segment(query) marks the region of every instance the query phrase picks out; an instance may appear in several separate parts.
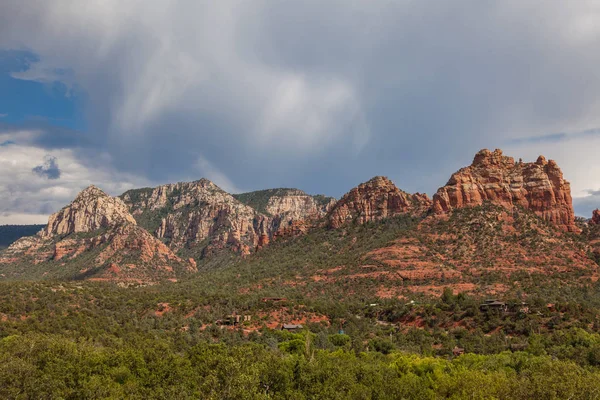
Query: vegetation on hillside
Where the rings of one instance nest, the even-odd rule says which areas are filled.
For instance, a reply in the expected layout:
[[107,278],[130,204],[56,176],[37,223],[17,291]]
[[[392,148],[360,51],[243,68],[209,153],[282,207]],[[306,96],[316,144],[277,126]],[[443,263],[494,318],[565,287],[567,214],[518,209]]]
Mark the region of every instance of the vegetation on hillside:
[[[488,204],[456,211],[447,218],[400,216],[362,225],[350,224],[340,229],[315,228],[306,235],[278,241],[244,259],[225,252],[201,259],[199,274],[172,283],[124,288],[105,282],[82,281],[74,272],[86,269],[98,250],[85,251],[77,262],[19,265],[23,277],[46,280],[0,282],[0,398],[133,398],[282,399],[493,398],[592,399],[600,397],[600,288],[593,251],[587,252],[587,240],[597,234],[595,226],[581,236],[562,233],[525,210],[511,212]],[[486,297],[493,297],[506,304],[503,310],[486,310],[479,307]],[[280,329],[284,323],[302,324],[303,328],[290,332]],[[232,326],[230,315],[248,316],[247,320]],[[54,272],[44,274],[49,264]]]
[[[266,215],[270,215],[266,208],[271,198],[277,196],[306,195],[306,193],[298,189],[288,188],[277,188],[275,189],[269,189],[237,194],[233,194],[233,197],[239,201],[253,208],[259,212]],[[333,198],[322,195],[312,195],[313,198],[319,206],[326,206]]]

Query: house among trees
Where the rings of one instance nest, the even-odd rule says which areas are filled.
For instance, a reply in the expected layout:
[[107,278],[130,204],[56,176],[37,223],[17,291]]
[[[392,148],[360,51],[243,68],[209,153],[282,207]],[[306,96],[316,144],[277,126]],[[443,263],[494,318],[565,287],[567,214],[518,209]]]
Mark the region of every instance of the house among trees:
[[237,325],[241,322],[251,321],[251,315],[241,315],[234,314],[230,315],[226,315],[224,322],[226,325]]
[[301,330],[303,329],[303,325],[297,324],[283,324],[281,328],[281,330],[292,331],[296,331]]
[[485,312],[496,310],[502,312],[506,312],[508,308],[507,307],[506,303],[500,301],[496,299],[489,299],[484,301],[484,303],[480,305],[480,311]]

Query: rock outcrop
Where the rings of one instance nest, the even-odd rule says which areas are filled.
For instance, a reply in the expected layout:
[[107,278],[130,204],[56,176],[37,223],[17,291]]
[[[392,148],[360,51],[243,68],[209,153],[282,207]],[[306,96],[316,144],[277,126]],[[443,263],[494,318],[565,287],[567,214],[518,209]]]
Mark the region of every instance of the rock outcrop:
[[425,213],[431,206],[431,201],[426,194],[409,194],[399,189],[386,177],[377,176],[353,189],[342,197],[332,208],[327,216],[328,224],[331,228],[338,228],[349,222],[355,222],[361,224],[407,213],[416,215]]
[[144,227],[166,243],[174,252],[184,249],[197,257],[215,254],[221,250],[228,249],[243,255],[249,254],[258,248],[263,247],[276,237],[291,234],[299,234],[306,231],[311,225],[311,221],[321,218],[335,200],[321,196],[312,196],[295,189],[276,189],[232,195],[224,191],[206,178],[193,182],[170,184],[152,188],[131,190],[121,196],[140,225]]
[[107,228],[126,223],[136,224],[135,219],[130,215],[127,205],[120,199],[106,195],[103,191],[92,185],[79,193],[72,203],[62,209],[58,212],[50,216],[48,223],[42,234],[43,236],[62,235],[67,235],[72,233],[87,232],[91,232],[103,228]]
[[600,225],[600,209],[597,209],[593,211],[592,219],[591,219],[590,223],[596,225]]
[[2,264],[24,266],[30,263],[47,263],[48,267],[43,276],[65,278],[107,280],[123,282],[149,283],[167,279],[173,280],[182,274],[196,269],[195,264],[183,260],[177,256],[159,240],[137,225],[126,204],[120,199],[109,196],[93,185],[78,194],[74,201],[58,212],[50,216],[48,225],[35,236],[23,238],[12,244],[0,257],[0,269],[7,270],[9,276],[28,276],[29,271],[17,268],[3,267]]
[[543,219],[554,224],[564,231],[577,232],[581,230],[576,226],[569,182],[564,179],[562,172],[554,160],[547,161],[542,155],[533,163],[515,162],[512,157],[504,156],[501,150],[497,149],[493,152],[485,149],[477,153],[471,165],[461,169],[452,175],[446,186],[439,189],[433,198],[433,210],[437,213],[445,213],[453,209],[479,205],[486,201],[502,206],[508,210],[519,207],[532,211]]
[[248,254],[260,244],[261,237],[268,236],[268,218],[250,207],[242,203],[210,181],[205,179],[199,181],[164,185],[155,188],[139,189],[128,191],[121,196],[140,225],[147,229],[157,237],[165,241],[172,250],[177,251],[186,248],[199,257],[203,253],[212,253],[217,250],[227,248],[242,254]]
[[234,195],[234,197],[269,217],[268,235],[264,238],[266,242],[274,238],[299,235],[304,234],[329,212],[336,202],[335,198],[318,195],[310,195],[298,189],[288,189],[283,188],[264,190]]

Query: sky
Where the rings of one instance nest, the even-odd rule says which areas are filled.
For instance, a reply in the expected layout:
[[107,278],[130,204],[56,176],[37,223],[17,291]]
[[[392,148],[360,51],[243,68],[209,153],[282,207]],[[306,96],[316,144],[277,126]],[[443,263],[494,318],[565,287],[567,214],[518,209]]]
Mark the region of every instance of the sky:
[[48,215],[68,203],[80,190],[93,183],[115,196],[130,188],[207,178],[231,193],[277,187],[297,187],[310,193],[339,196],[375,175],[386,175],[405,191],[433,194],[459,168],[470,164],[477,150],[500,148],[508,155],[532,162],[541,154],[557,161],[571,185],[576,214],[589,217],[600,204],[600,73],[600,3],[596,1],[521,0],[391,1],[318,0],[289,1],[103,0],[3,0],[0,4],[0,223],[45,223]]

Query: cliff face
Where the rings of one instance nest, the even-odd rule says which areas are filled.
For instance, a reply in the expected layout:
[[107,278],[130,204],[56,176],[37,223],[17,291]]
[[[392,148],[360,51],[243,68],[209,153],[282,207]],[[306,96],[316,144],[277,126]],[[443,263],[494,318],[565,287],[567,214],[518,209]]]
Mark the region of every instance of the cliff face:
[[349,222],[355,222],[361,224],[407,213],[416,214],[424,214],[431,206],[431,201],[427,195],[418,193],[414,194],[409,194],[400,190],[386,177],[377,176],[353,189],[345,195],[333,206],[327,217],[329,226],[333,228],[338,228]]
[[129,214],[127,206],[119,199],[107,195],[100,189],[92,185],[79,193],[72,203],[62,209],[49,217],[48,225],[44,228],[42,236],[63,235],[67,235],[72,233],[87,232],[91,232],[103,228],[107,228],[121,224],[127,223],[131,223],[135,225],[135,219]]
[[229,248],[241,254],[248,254],[261,243],[261,237],[268,236],[268,218],[252,208],[240,202],[208,180],[204,179],[195,182],[170,184],[150,189],[131,190],[121,196],[140,225],[147,229],[157,237],[164,240],[171,249],[178,251],[184,248],[196,250],[205,254],[223,248]]
[[330,198],[311,196],[295,189],[276,189],[233,195],[227,193],[208,180],[202,179],[195,182],[171,184],[149,189],[138,189],[127,192],[121,196],[140,225],[152,232],[155,236],[164,240],[171,249],[178,251],[184,249],[197,256],[205,256],[227,248],[244,256],[268,244],[274,237],[290,234],[300,234],[308,229],[310,222],[322,217],[334,201]]
[[317,224],[320,219],[324,217],[337,201],[333,198],[320,195],[310,195],[298,189],[270,189],[234,195],[239,200],[268,216],[269,219],[267,240],[280,237],[300,235],[306,233],[309,229]]
[[575,224],[575,219],[569,182],[564,179],[562,172],[554,160],[547,161],[542,155],[533,163],[515,162],[513,158],[504,156],[501,150],[490,151],[485,149],[477,153],[471,165],[460,170],[452,175],[446,186],[439,189],[433,198],[433,210],[437,213],[445,213],[453,209],[481,205],[485,200],[509,209],[519,206],[532,211],[544,220],[551,222],[564,231],[579,232],[579,228]]
[[12,265],[7,271],[9,276],[28,276],[27,264],[47,263],[47,268],[42,276],[105,280],[111,280],[122,282],[148,283],[166,279],[174,279],[182,273],[195,271],[195,263],[185,262],[174,254],[170,249],[144,229],[136,225],[136,221],[129,213],[126,206],[120,199],[109,196],[92,185],[80,193],[71,204],[49,217],[49,224],[35,236],[23,238],[12,244],[0,257],[0,270],[4,270],[3,263]]

